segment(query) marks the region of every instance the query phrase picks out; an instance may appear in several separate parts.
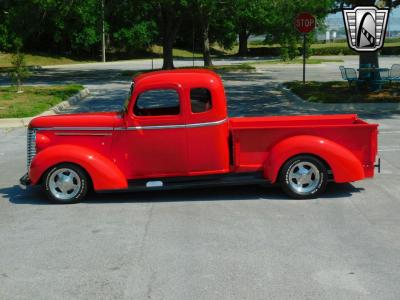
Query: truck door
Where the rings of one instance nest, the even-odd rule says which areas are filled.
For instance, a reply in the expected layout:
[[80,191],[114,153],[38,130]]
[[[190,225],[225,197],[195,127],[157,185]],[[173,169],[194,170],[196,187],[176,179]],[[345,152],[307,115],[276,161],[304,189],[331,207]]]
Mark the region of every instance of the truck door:
[[187,175],[187,142],[185,128],[185,122],[182,97],[183,93],[180,86],[172,85],[168,87],[163,86],[162,88],[148,88],[141,91],[137,94],[135,103],[131,112],[128,112],[131,116],[127,125],[125,146],[127,144],[128,166],[125,166],[129,178],[154,178],[168,176],[180,176]]
[[190,175],[202,175],[224,173],[229,172],[229,152],[228,135],[229,131],[226,113],[226,106],[224,100],[223,89],[219,86],[213,87],[212,85],[207,88],[203,87],[192,87],[189,93],[190,101],[187,123],[188,147],[188,170]]

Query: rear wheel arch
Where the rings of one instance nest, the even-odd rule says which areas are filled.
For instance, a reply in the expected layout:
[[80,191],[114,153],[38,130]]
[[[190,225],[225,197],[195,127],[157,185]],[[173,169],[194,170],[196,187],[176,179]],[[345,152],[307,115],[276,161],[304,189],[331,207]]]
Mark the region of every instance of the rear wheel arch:
[[362,179],[364,178],[364,171],[361,163],[353,153],[347,148],[328,139],[316,136],[306,135],[300,135],[287,138],[275,144],[270,151],[264,167],[264,177],[274,183],[278,178],[282,168],[287,161],[298,155],[311,155],[321,160],[332,174],[335,182],[350,182]]

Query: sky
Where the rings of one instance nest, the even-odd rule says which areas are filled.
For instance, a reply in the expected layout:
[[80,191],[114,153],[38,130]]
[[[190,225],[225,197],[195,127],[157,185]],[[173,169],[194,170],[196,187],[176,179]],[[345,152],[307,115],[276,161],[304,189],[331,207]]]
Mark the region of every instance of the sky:
[[[388,25],[391,31],[392,30],[400,31],[400,8],[396,8],[390,13],[389,18],[389,23]],[[326,22],[327,21],[329,25],[330,20],[332,23],[332,21],[337,24],[341,24],[341,28],[342,27],[344,26],[342,12],[337,12],[339,13],[328,15]]]

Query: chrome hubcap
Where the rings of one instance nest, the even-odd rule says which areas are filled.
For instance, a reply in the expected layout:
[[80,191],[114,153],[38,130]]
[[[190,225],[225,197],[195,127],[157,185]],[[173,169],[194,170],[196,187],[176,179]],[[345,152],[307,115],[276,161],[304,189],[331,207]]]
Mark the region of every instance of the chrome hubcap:
[[79,192],[81,188],[81,180],[78,174],[74,171],[70,169],[66,168],[62,168],[52,173],[49,179],[49,188],[51,192],[57,199],[64,200],[69,200],[75,197]]
[[291,189],[300,194],[305,194],[309,193],[315,189],[318,185],[320,181],[321,176],[319,171],[317,167],[313,164],[309,162],[299,162],[291,167],[289,170],[289,185]]

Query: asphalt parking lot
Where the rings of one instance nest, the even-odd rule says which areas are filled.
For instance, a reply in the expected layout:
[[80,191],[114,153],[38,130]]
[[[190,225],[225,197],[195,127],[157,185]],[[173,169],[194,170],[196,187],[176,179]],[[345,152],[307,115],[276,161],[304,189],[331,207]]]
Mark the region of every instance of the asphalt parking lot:
[[49,205],[39,189],[22,190],[17,184],[18,177],[25,172],[25,128],[1,129],[0,137],[0,299],[273,299],[399,299],[400,241],[399,237],[400,219],[400,116],[393,116],[389,119],[369,120],[381,123],[380,150],[383,170],[375,179],[344,185],[331,184],[323,197],[316,200],[298,201],[290,200],[276,187],[269,188],[254,186],[197,190],[99,195],[92,195],[84,203],[65,206]]

